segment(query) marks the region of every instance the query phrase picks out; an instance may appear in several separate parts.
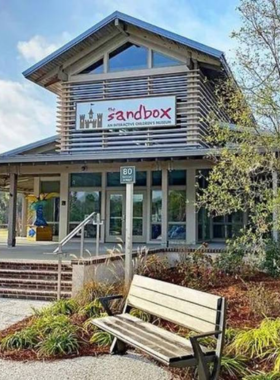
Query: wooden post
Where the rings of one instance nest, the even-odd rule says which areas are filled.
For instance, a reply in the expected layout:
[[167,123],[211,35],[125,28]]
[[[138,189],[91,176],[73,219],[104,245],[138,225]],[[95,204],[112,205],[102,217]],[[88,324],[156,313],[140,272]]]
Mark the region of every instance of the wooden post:
[[133,226],[133,192],[134,184],[129,182],[126,186],[126,224],[125,247],[125,285],[127,289],[130,285],[133,275],[132,252],[132,248]]
[[9,204],[8,225],[8,246],[11,247],[15,247],[16,243],[16,225],[17,203],[17,183],[18,175],[14,173],[10,173],[10,191]]
[[28,202],[26,198],[26,194],[22,194],[22,222],[21,237],[26,237],[27,235],[27,227],[28,209]]

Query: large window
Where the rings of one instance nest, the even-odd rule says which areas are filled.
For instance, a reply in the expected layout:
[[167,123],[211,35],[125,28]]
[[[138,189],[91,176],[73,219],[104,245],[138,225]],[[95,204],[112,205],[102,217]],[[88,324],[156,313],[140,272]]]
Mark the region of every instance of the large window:
[[74,173],[76,174],[71,174],[70,185],[70,187],[74,188],[87,187],[101,187],[101,173]]
[[183,63],[169,56],[153,51],[152,54],[152,66],[155,67],[166,67],[171,66],[182,65]]
[[[107,186],[110,187],[116,187],[125,186],[125,185],[120,183],[120,172],[108,172],[107,175]],[[140,186],[138,187],[145,186],[146,186],[147,182],[147,172],[143,171],[136,171],[136,179],[135,186]]]
[[[214,217],[209,215],[208,211],[204,208],[200,208],[198,212],[198,222],[197,229],[198,241],[225,240],[237,236],[244,225],[244,216],[243,212],[239,212],[233,213],[229,215],[218,216]],[[206,189],[208,185],[208,177],[211,169],[204,169],[197,172],[197,180],[200,189]]]
[[151,197],[151,239],[154,240],[161,240],[162,228],[162,190],[152,190]]
[[[98,191],[70,191],[70,232],[82,221],[89,215],[94,211],[100,213],[101,197],[101,193]],[[96,238],[96,227],[90,223],[85,227],[85,237]]]
[[127,42],[109,54],[109,65],[108,70],[109,72],[130,70],[143,69],[147,68],[148,62],[148,49],[144,47],[133,44],[134,43]]
[[186,190],[173,190],[169,190],[168,197],[168,240],[186,240]]
[[104,62],[103,58],[95,62],[79,73],[80,74],[100,74],[104,72]]

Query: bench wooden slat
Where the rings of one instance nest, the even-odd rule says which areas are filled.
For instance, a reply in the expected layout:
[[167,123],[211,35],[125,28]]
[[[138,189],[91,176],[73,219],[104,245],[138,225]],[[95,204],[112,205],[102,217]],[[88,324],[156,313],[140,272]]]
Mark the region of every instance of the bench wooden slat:
[[151,290],[159,293],[168,295],[199,305],[203,306],[210,309],[217,310],[218,301],[221,297],[211,294],[180,286],[162,281],[149,278],[144,276],[134,275],[132,283],[132,286],[136,285],[137,286]]
[[205,332],[212,331],[216,329],[216,324],[201,320],[196,318],[180,312],[155,303],[147,300],[141,299],[129,294],[128,299],[128,304],[133,307],[137,308],[155,316],[159,317],[184,327],[200,332]]
[[[125,342],[141,349],[168,364],[175,361],[180,360],[193,359],[193,351],[189,341],[172,333],[127,314],[123,314],[117,316],[94,319],[92,323],[102,329],[109,332],[118,338]],[[215,353],[204,348],[206,354],[212,355]]]
[[146,289],[142,287],[132,284],[129,294],[128,298],[128,302],[130,302],[130,297],[133,296],[145,300],[150,301],[156,304],[162,305],[167,308],[172,309],[213,324],[214,325],[216,324],[217,316],[217,310],[213,310],[197,304],[190,302],[187,300],[179,300],[171,295],[160,293],[150,289]]

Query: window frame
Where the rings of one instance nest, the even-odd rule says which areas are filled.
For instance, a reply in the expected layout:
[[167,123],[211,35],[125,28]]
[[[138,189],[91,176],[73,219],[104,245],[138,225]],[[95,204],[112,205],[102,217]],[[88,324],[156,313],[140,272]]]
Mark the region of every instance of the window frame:
[[[186,64],[186,58],[174,52],[174,54],[168,50],[165,50],[164,47],[158,46],[153,46],[146,44],[141,40],[137,38],[128,37],[115,44],[96,56],[91,60],[89,60],[78,68],[70,72],[70,76],[78,80],[89,76],[91,78],[101,79],[108,76],[108,75],[113,78],[118,76],[122,73],[126,74],[131,72],[133,76],[136,71],[145,73],[145,71],[151,71],[155,73],[159,73],[172,70],[181,72],[183,70],[188,71],[189,70]],[[147,56],[147,67],[143,69],[113,71],[109,71],[109,54],[128,42],[138,45],[147,49],[148,53]],[[182,62],[181,65],[177,65],[157,67],[153,67],[153,51],[160,54],[166,55],[166,56]],[[83,71],[92,64],[103,58],[104,72],[101,74],[96,73],[90,74],[80,74],[81,71]]]

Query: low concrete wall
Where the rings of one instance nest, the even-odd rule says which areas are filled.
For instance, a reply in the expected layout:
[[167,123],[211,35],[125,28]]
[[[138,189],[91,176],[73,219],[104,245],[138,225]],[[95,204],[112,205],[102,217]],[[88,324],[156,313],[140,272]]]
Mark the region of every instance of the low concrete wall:
[[[99,282],[111,284],[118,282],[124,279],[124,274],[125,254],[118,254],[116,255],[106,255],[95,258],[79,260],[73,260],[72,263],[73,272],[72,283],[72,296],[76,296],[83,288],[87,284],[91,282]],[[134,267],[136,271],[139,264],[141,266],[141,260],[145,259],[145,255],[147,256],[156,255],[158,259],[165,262],[168,267],[175,266],[184,256],[197,251],[197,249],[187,248],[162,248],[149,250],[148,252],[142,254],[142,259],[141,258],[141,253],[133,252]],[[200,251],[206,254],[215,254],[222,253],[224,249],[217,249],[213,250],[205,249],[200,249]]]

